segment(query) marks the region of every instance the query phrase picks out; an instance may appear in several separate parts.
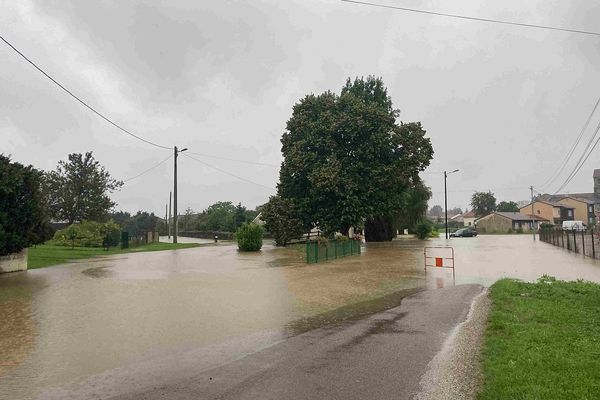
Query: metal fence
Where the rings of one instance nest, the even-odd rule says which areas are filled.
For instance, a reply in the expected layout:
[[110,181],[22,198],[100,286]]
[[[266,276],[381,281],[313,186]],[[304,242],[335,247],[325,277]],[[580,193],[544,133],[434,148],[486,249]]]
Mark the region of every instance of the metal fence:
[[541,228],[539,231],[539,237],[541,241],[590,257],[595,258],[600,258],[600,231],[594,229],[584,230],[564,230],[560,228]]
[[361,254],[361,242],[358,240],[330,240],[326,242],[312,241],[306,241],[306,262],[309,264],[316,263],[348,256]]

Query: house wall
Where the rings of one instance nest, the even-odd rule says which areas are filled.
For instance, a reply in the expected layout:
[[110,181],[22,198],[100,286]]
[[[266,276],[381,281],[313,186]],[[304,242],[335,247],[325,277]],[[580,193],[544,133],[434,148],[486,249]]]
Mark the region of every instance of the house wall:
[[[545,219],[553,222],[555,218],[560,218],[560,209],[549,204],[541,202],[533,202],[534,215]],[[520,213],[527,215],[531,215],[531,204],[520,208]]]
[[569,198],[562,198],[558,203],[574,209],[574,220],[578,220],[583,222],[587,225],[589,223],[588,210],[588,204],[575,199]]
[[463,218],[463,222],[465,227],[472,226],[474,226],[476,218],[474,217],[465,217],[467,218]]
[[477,228],[480,233],[507,233],[512,229],[512,222],[510,219],[501,216],[497,214],[492,214],[477,221]]

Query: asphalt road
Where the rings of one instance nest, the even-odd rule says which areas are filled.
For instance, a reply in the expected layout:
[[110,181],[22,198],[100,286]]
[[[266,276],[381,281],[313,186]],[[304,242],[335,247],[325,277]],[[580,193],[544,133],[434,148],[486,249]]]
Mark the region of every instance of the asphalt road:
[[219,367],[200,371],[191,378],[178,380],[140,392],[124,394],[111,398],[115,400],[136,399],[346,399],[410,399],[421,392],[420,379],[428,369],[428,364],[441,349],[445,340],[455,327],[466,319],[472,301],[483,289],[478,285],[460,285],[455,287],[420,292],[404,299],[400,306],[364,319],[330,327],[320,328],[288,339],[263,350]]

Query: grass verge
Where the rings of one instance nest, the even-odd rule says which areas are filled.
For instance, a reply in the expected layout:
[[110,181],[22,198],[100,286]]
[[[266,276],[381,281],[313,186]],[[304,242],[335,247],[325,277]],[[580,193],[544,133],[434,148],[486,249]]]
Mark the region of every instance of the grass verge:
[[600,393],[600,285],[584,281],[569,282],[557,281],[551,277],[543,277],[536,283],[528,283],[507,279],[499,281],[492,286],[490,292],[492,303],[482,355],[484,382],[478,400],[499,399],[597,399]]
[[79,247],[72,248],[67,246],[60,246],[48,244],[39,245],[28,249],[28,269],[34,269],[46,267],[59,264],[64,264],[70,260],[74,260],[90,258],[97,256],[130,253],[156,251],[181,249],[201,246],[196,243],[179,243],[175,244],[169,243],[153,243],[128,249],[113,248],[107,251],[101,248]]

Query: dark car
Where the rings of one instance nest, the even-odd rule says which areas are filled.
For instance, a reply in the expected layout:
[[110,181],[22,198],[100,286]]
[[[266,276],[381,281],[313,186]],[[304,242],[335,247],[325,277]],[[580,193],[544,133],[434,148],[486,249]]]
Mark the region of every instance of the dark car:
[[476,237],[478,233],[476,229],[472,228],[462,228],[450,234],[450,237]]

